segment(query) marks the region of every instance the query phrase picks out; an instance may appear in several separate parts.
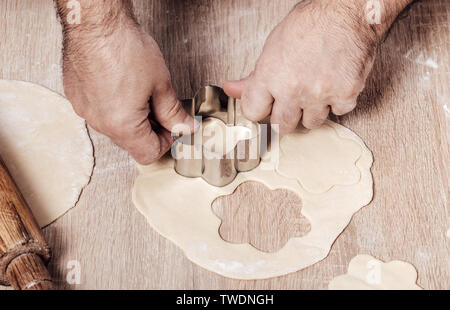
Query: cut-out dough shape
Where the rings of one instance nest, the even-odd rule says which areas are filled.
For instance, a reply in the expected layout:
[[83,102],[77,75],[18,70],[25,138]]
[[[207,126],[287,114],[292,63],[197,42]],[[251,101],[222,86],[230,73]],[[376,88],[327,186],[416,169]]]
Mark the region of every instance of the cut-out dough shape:
[[70,102],[63,97],[41,86],[25,82],[18,81],[0,80],[0,154],[31,209],[38,223],[42,227],[52,222],[76,204],[82,190],[89,181],[94,166],[93,149],[84,120],[78,117],[72,109]]
[[349,265],[347,274],[342,275],[335,278],[330,282],[328,286],[330,290],[421,290],[422,288],[416,284],[417,280],[417,271],[411,264],[401,261],[393,261],[385,263],[369,255],[358,255],[351,260]]
[[[358,157],[354,164],[359,171],[359,181],[349,185],[338,185],[344,182],[339,182],[323,194],[308,193],[295,179],[286,178],[273,170],[264,170],[265,164],[249,172],[240,173],[232,183],[222,188],[211,186],[202,179],[191,179],[180,176],[175,172],[173,159],[167,156],[155,164],[148,166],[138,166],[139,173],[133,189],[133,202],[154,229],[181,248],[191,261],[209,270],[230,278],[243,279],[261,279],[279,276],[300,270],[325,258],[328,254],[333,242],[348,224],[353,214],[371,201],[373,192],[371,175],[372,155],[359,137],[344,127],[330,121],[325,124],[332,129],[306,132],[299,130],[289,140],[289,149],[294,149],[298,152],[313,152],[306,148],[319,146],[328,157],[320,156],[320,160],[334,160],[336,166],[345,166],[350,159],[338,157],[348,154],[340,149],[348,147],[347,141],[353,141],[359,148]],[[290,239],[284,247],[274,254],[260,251],[248,244],[234,244],[226,242],[219,235],[220,220],[212,211],[211,204],[218,197],[231,194],[242,182],[255,181],[262,183],[271,190],[284,188],[295,192],[303,202],[302,213],[311,223],[311,230],[305,236]],[[316,141],[312,146],[305,145],[306,151],[295,147],[301,136],[314,134]],[[342,140],[343,144],[329,145],[329,134],[338,136]],[[319,158],[310,158],[316,162]],[[284,160],[282,155],[280,161]]]
[[361,148],[355,141],[347,139],[342,139],[332,127],[325,125],[318,129],[309,132],[305,129],[297,131],[281,140],[280,145],[280,151],[283,159],[278,164],[277,171],[281,174],[287,177],[297,179],[306,190],[313,193],[322,193],[328,190],[333,186],[338,185],[352,185],[358,182],[361,176],[358,168],[354,165],[361,155]]

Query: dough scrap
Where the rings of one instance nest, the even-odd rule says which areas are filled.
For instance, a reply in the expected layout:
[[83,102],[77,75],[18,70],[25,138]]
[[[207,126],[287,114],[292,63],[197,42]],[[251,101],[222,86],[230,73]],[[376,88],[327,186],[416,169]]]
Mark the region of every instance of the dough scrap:
[[[348,129],[330,121],[324,124],[333,130],[315,130],[307,132],[298,129],[288,140],[289,148],[297,149],[291,144],[296,144],[302,135],[313,135],[318,140],[314,147],[320,146],[328,156],[320,156],[320,160],[333,160],[339,164],[335,157],[346,153],[339,148],[346,147],[349,140],[359,146],[358,158],[354,163],[359,172],[359,180],[355,182],[338,182],[324,193],[318,194],[309,192],[299,185],[297,179],[288,178],[270,169],[263,169],[264,164],[249,172],[240,173],[232,183],[222,188],[214,187],[200,178],[189,179],[175,173],[173,159],[167,156],[155,164],[148,166],[138,166],[139,173],[133,189],[133,201],[138,210],[144,215],[151,226],[163,236],[173,242],[183,250],[188,259],[206,269],[229,278],[242,279],[264,279],[292,273],[309,266],[323,259],[327,256],[334,241],[348,224],[353,214],[371,201],[373,194],[371,168],[373,160],[371,153],[360,138]],[[311,224],[311,230],[304,236],[290,239],[282,249],[274,253],[261,252],[249,244],[233,244],[224,241],[219,234],[220,219],[213,213],[211,204],[218,197],[232,194],[239,185],[247,181],[254,181],[262,183],[271,190],[286,189],[293,191],[299,196],[303,204],[302,213]],[[342,140],[343,144],[330,145],[328,136],[330,132]],[[281,154],[280,159],[281,164],[285,159],[285,154]],[[306,157],[309,161],[318,159]],[[295,169],[294,162],[291,169]],[[308,144],[303,148],[309,148]],[[347,162],[345,158],[341,160]]]
[[33,213],[38,223],[42,227],[51,223],[75,205],[83,188],[87,185],[90,179],[94,165],[93,148],[87,130],[85,122],[75,114],[69,101],[63,97],[39,85],[20,81],[0,80],[0,154]]
[[358,255],[351,260],[349,265],[347,274],[342,275],[335,278],[330,282],[328,286],[330,290],[421,290],[422,288],[416,284],[417,278],[417,271],[411,264],[401,261],[393,261],[386,263],[375,258],[369,255]]

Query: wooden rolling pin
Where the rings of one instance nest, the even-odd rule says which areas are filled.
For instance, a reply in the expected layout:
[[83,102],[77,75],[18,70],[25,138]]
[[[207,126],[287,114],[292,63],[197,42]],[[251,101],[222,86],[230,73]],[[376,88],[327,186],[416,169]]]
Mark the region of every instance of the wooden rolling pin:
[[0,285],[12,285],[16,290],[34,290],[53,289],[54,287],[49,273],[46,266],[51,257],[51,252],[33,215],[7,169],[2,159],[0,157]]

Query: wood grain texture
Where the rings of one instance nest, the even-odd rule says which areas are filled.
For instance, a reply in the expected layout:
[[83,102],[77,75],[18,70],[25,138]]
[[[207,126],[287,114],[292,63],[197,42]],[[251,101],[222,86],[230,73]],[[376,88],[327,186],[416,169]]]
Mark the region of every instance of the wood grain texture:
[[[43,231],[54,252],[54,258],[49,268],[60,288],[151,289],[323,289],[333,277],[345,273],[350,259],[359,253],[366,253],[386,261],[398,259],[412,263],[418,270],[420,286],[430,289],[450,289],[449,240],[444,236],[450,225],[449,160],[450,115],[449,110],[449,2],[444,0],[430,0],[417,3],[393,28],[389,36],[380,48],[373,72],[354,112],[336,120],[360,135],[374,153],[375,196],[373,202],[355,215],[351,223],[334,244],[329,256],[324,260],[304,270],[279,278],[257,281],[241,281],[226,279],[190,263],[179,249],[153,231],[132,205],[130,194],[135,175],[134,162],[125,152],[117,148],[106,138],[90,130],[95,148],[96,165],[91,183],[84,191],[77,206]],[[135,0],[135,9],[140,22],[160,44],[173,77],[174,86],[180,98],[190,97],[201,86],[212,83],[219,84],[228,79],[237,79],[250,72],[270,31],[291,9],[297,0],[185,0]],[[60,62],[61,34],[51,0],[1,0],[0,5],[0,78],[25,80],[41,84],[62,93]],[[67,285],[68,261],[79,260],[81,268],[81,285]],[[436,62],[436,66],[427,65],[428,58]]]

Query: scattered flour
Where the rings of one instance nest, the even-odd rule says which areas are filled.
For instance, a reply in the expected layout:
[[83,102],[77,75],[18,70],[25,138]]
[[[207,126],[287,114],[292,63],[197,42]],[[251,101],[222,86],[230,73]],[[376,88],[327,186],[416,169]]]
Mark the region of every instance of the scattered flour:
[[450,107],[446,104],[444,104],[443,106],[444,112],[445,110],[446,117],[450,118]]
[[242,273],[250,273],[254,272],[254,270],[260,267],[266,263],[263,261],[256,261],[255,263],[251,264],[244,264],[241,262],[236,261],[232,261],[216,260],[214,263],[215,267],[217,267],[223,270]]
[[430,57],[426,57],[423,52],[420,52],[418,56],[417,57],[413,59],[411,54],[413,54],[413,52],[412,50],[408,50],[408,51],[404,56],[406,59],[420,65],[428,67],[428,68],[437,69],[439,68],[437,61]]

